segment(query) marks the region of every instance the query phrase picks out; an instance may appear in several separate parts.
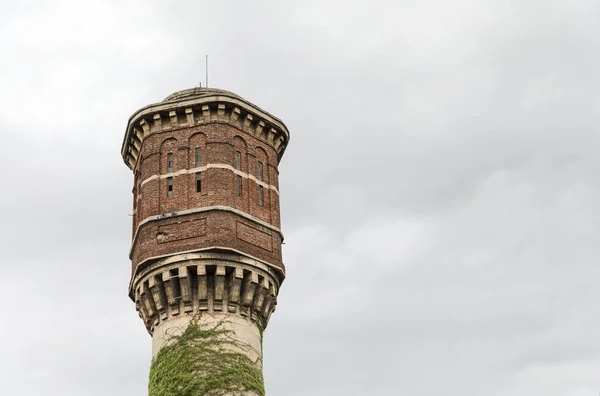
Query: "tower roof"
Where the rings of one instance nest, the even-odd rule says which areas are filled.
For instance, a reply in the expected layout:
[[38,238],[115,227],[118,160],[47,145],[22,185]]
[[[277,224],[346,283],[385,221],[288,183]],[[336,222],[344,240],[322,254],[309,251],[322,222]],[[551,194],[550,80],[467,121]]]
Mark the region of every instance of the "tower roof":
[[162,102],[166,102],[177,101],[185,99],[193,98],[197,98],[215,95],[225,95],[234,97],[242,100],[247,101],[238,95],[226,90],[211,88],[194,87],[194,88],[186,89],[174,92],[165,98]]
[[[224,106],[223,109],[227,108],[228,117],[232,116],[239,123],[248,124],[243,128],[246,132],[258,135],[264,130],[262,138],[275,146],[279,158],[281,158],[289,140],[289,133],[283,121],[238,95],[226,90],[196,87],[182,90],[172,93],[160,102],[148,105],[135,112],[130,118],[126,130],[122,148],[122,155],[126,164],[132,169],[137,160],[140,148],[146,135],[164,127],[161,120],[164,118],[167,123],[171,120],[171,116],[179,112],[192,115],[190,119],[206,122],[210,121],[210,108],[208,117],[204,116],[203,106]],[[242,115],[244,120],[238,119]]]

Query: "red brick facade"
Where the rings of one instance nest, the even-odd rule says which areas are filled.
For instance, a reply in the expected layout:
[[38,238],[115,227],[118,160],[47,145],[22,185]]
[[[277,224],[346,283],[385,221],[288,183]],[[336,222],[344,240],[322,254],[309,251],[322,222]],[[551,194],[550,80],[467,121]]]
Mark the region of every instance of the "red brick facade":
[[[137,125],[146,126],[143,139],[137,139],[133,132],[142,132],[130,124],[131,133],[126,136],[126,148],[124,157],[134,172],[133,197],[134,201],[133,236],[131,255],[133,276],[155,260],[176,254],[209,250],[228,250],[257,259],[279,269],[283,279],[284,269],[281,254],[282,235],[280,231],[278,164],[282,151],[280,135],[260,133],[264,129],[274,131],[273,126],[265,123],[249,102],[241,102],[220,104],[220,98],[202,101],[202,107],[176,103],[169,109],[169,101],[150,117],[142,118]],[[206,117],[188,123],[190,113],[202,111]],[[199,164],[197,156],[198,148],[200,152]],[[132,150],[136,158],[132,163]]]
[[[281,256],[282,235],[280,231],[278,165],[289,139],[285,125],[278,119],[230,92],[211,89],[193,89],[176,93],[162,102],[142,108],[130,118],[123,146],[123,158],[134,173],[133,202],[133,236],[130,257],[132,261],[132,285],[140,294],[148,284],[147,273],[169,257],[200,252],[226,252],[260,262],[273,270],[274,279],[264,284],[269,288],[276,287],[283,279],[285,272]],[[155,316],[148,314],[158,304],[151,302],[145,316],[148,327]],[[271,308],[265,308],[263,317],[268,318]],[[215,269],[209,265],[206,269],[211,272]],[[244,272],[245,277],[251,276],[250,272]],[[134,288],[130,294],[134,299]],[[194,272],[193,266],[187,269]]]

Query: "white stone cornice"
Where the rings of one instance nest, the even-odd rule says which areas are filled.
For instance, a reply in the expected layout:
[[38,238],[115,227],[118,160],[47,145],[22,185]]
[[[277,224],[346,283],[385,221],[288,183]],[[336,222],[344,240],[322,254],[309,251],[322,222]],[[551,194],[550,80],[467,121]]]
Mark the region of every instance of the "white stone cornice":
[[[181,122],[185,119],[188,127],[210,122],[225,122],[264,141],[273,147],[279,158],[282,157],[289,138],[289,133],[284,123],[279,119],[249,102],[230,92],[212,89],[193,89],[171,95],[165,101],[147,106],[139,110],[130,117],[122,147],[122,154],[125,161],[131,169],[135,167],[127,157],[128,147],[133,145],[133,134],[137,136],[143,146],[143,141],[149,134],[182,126]],[[182,114],[182,119],[177,115]],[[134,159],[135,164],[138,159]]]
[[257,262],[236,255],[232,250],[228,252],[200,252],[180,254],[163,259],[156,260],[134,276],[130,285],[130,296],[134,301],[150,335],[159,323],[181,317],[182,313],[209,314],[225,313],[252,320],[264,329],[275,307],[281,281],[279,273]]
[[229,261],[249,265],[266,272],[272,275],[279,288],[285,277],[285,270],[271,263],[257,258],[248,254],[229,247],[217,246],[211,246],[202,248],[186,251],[182,251],[175,254],[168,254],[149,257],[138,263],[130,280],[129,287],[130,297],[133,298],[133,286],[138,283],[141,277],[145,277],[149,272],[162,267],[170,268],[175,266],[182,261],[197,260]]

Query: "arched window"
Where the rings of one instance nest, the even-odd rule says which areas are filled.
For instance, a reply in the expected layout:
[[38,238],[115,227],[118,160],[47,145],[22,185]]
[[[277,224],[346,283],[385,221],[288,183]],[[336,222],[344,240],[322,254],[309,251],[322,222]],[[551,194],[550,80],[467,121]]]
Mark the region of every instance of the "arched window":
[[236,151],[235,154],[235,169],[237,170],[241,170],[241,153],[240,151]]
[[260,147],[256,147],[256,158],[257,164],[256,173],[258,181],[263,181],[269,185],[269,171],[268,167],[269,161],[268,156],[265,150]]
[[258,161],[257,166],[257,177],[259,181],[263,181],[263,163],[260,161]]
[[173,171],[173,155],[172,153],[168,153],[167,158],[167,173],[172,173]]
[[201,167],[203,162],[207,163],[209,159],[209,152],[205,151],[206,143],[206,135],[201,132],[197,132],[190,136],[188,140],[189,154],[189,169]]
[[195,151],[195,166],[197,167],[201,167],[202,162],[201,159],[201,148],[196,148]]

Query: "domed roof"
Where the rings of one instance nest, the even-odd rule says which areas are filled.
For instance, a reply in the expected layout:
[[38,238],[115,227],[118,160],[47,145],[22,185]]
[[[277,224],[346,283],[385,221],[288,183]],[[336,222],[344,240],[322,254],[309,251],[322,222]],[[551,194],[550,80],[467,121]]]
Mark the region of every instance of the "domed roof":
[[167,102],[178,101],[186,99],[194,98],[198,98],[215,95],[225,95],[246,101],[243,98],[229,91],[219,89],[211,88],[206,88],[196,87],[194,88],[186,89],[175,92],[166,97],[162,102]]

